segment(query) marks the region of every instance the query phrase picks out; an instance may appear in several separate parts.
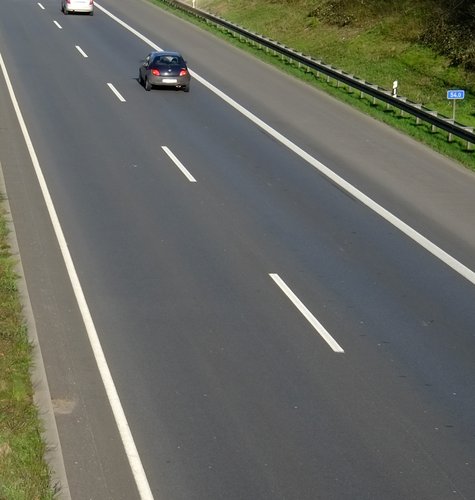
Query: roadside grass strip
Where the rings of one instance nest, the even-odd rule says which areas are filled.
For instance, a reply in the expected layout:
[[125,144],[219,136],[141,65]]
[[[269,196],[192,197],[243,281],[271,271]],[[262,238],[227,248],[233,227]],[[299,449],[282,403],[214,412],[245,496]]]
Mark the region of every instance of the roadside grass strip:
[[50,485],[50,471],[44,459],[46,448],[41,435],[41,426],[38,411],[33,401],[33,390],[30,374],[30,368],[32,360],[32,347],[28,339],[28,334],[22,313],[22,308],[17,285],[17,276],[15,272],[15,262],[11,255],[8,240],[8,228],[6,215],[3,210],[0,214],[0,498],[11,500],[39,499],[50,500],[54,499],[54,493]]

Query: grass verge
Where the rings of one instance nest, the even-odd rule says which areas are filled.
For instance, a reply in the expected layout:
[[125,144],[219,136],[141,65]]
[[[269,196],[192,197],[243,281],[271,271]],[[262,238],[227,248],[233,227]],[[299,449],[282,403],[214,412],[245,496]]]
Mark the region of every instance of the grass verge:
[[5,212],[0,212],[0,219],[0,500],[52,500],[54,495],[50,485],[50,471],[44,459],[45,445],[41,435],[41,426],[37,409],[33,402],[33,390],[30,375],[30,368],[32,361],[32,347],[29,341],[22,310],[17,284],[18,277],[15,272],[15,262],[11,255],[8,239],[9,231]]
[[[416,43],[409,42],[417,37],[416,33],[421,20],[420,10],[411,10],[412,17],[405,11],[398,16],[394,13],[386,18],[378,17],[366,19],[364,24],[349,28],[323,24],[304,16],[308,0],[297,0],[287,3],[262,0],[250,2],[239,0],[198,0],[198,6],[252,31],[285,44],[305,54],[318,58],[324,58],[326,62],[366,80],[390,89],[393,79],[398,79],[404,91],[399,94],[447,116],[451,116],[451,105],[446,98],[446,90],[450,88],[467,88],[466,100],[457,102],[457,120],[469,126],[475,126],[475,75],[460,68],[451,67],[447,59]],[[155,4],[197,25],[234,45],[254,54],[258,58],[330,94],[365,113],[391,126],[425,144],[440,153],[475,171],[475,146],[467,147],[467,143],[456,138],[452,142],[448,142],[448,134],[440,130],[432,130],[431,125],[416,122],[415,118],[405,114],[401,115],[398,110],[360,94],[312,72],[307,71],[244,40],[171,6],[163,0],[150,0]],[[310,2],[314,5],[320,2]]]

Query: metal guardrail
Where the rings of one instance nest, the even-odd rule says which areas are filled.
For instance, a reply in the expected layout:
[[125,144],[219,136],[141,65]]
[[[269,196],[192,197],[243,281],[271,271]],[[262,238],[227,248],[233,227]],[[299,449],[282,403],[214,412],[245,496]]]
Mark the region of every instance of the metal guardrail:
[[375,100],[383,102],[415,117],[417,121],[421,120],[431,125],[433,129],[437,128],[448,132],[450,141],[454,135],[467,142],[468,150],[471,144],[475,144],[475,135],[472,127],[468,127],[425,107],[421,104],[415,103],[402,96],[394,96],[390,91],[333,67],[311,57],[298,52],[280,43],[249,31],[235,24],[177,0],[161,0],[174,7],[185,11],[195,16],[222,27],[261,46],[271,50],[316,72],[321,73],[332,79],[364,94],[371,96]]

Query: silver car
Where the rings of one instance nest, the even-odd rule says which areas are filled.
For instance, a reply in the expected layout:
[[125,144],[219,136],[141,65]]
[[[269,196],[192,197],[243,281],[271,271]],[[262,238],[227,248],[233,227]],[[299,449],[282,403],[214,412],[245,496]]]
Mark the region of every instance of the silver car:
[[190,83],[191,77],[185,61],[180,53],[172,51],[160,51],[158,52],[151,52],[142,63],[139,69],[139,81],[144,86],[145,90],[150,91],[153,86],[162,86],[178,88],[183,90],[188,93],[190,89]]
[[62,12],[66,15],[71,12],[80,13],[87,13],[90,15],[94,15],[94,0],[61,0],[61,8]]

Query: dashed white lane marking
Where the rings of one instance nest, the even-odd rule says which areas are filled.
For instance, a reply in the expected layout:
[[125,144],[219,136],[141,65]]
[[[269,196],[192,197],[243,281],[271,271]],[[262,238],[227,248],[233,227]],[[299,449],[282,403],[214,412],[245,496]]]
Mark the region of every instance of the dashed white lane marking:
[[39,2],[38,1],[38,6],[43,10],[45,10],[45,7]]
[[80,46],[76,45],[75,47],[84,58],[88,58],[88,56],[83,50]]
[[170,149],[166,146],[161,146],[164,151],[175,164],[187,178],[190,182],[197,182],[196,180],[186,168],[178,159]]
[[112,91],[121,102],[126,102],[125,98],[119,93],[112,83],[107,83],[107,84]]
[[55,20],[53,21],[54,23],[59,29],[63,29],[61,25]]
[[61,251],[78,305],[94,355],[111,407],[138,490],[141,500],[153,500],[153,496],[137,449],[104,353],[85,297],[61,226],[51,196],[17,100],[1,53],[0,54],[0,64],[11,100],[15,110],[33,165]]
[[[197,80],[240,113],[246,117],[276,140],[289,149],[324,175],[346,192],[350,194],[410,238],[473,284],[475,284],[475,272],[456,259],[373,200],[308,153],[234,100],[195,72],[190,70],[190,74]],[[154,50],[162,50],[159,46],[130,26],[96,2],[96,6],[112,19],[143,41]]]
[[336,353],[344,353],[343,349],[323,326],[308,309],[292,291],[280,277],[278,274],[272,273],[269,275],[302,314],[318,333]]

